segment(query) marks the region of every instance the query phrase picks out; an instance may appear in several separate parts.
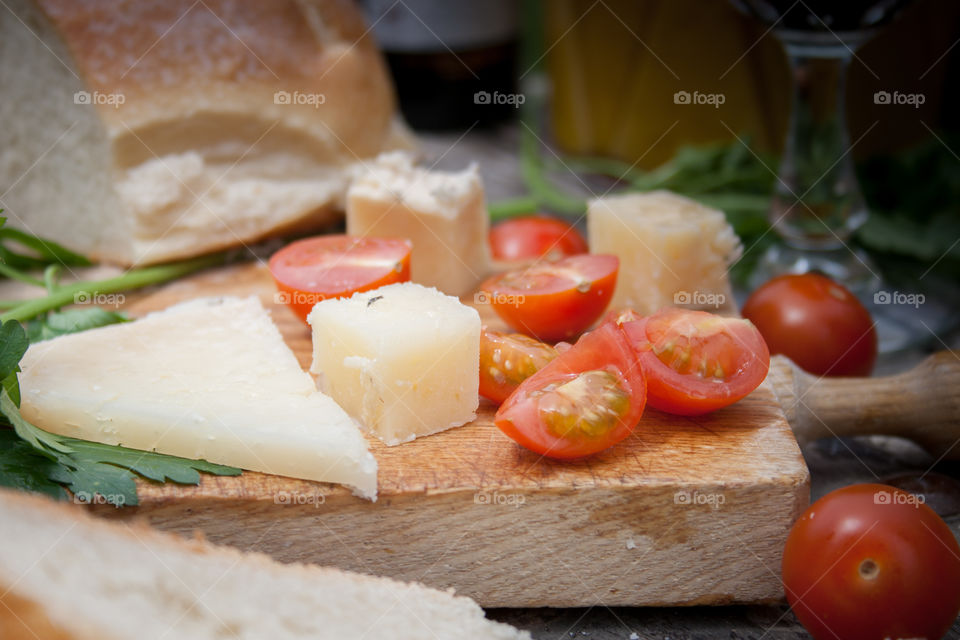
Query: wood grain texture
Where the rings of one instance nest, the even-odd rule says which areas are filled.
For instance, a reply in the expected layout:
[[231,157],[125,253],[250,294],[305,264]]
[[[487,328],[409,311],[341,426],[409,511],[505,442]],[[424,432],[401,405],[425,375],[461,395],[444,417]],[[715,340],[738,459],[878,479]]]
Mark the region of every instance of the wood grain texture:
[[831,436],[890,435],[911,439],[937,459],[960,460],[960,396],[955,392],[960,386],[960,354],[952,351],[941,351],[928,357],[913,369],[892,376],[868,378],[822,378],[804,372],[783,356],[773,356],[768,380],[800,444]]
[[[342,487],[250,472],[234,478],[204,477],[199,487],[140,483],[140,507],[123,509],[93,507],[98,514],[115,519],[145,518],[156,527],[189,535],[198,530],[214,542],[267,553],[281,561],[313,562],[457,590],[489,607],[693,604],[770,601],[781,598],[780,553],[790,525],[809,502],[809,475],[793,435],[773,394],[765,384],[743,401],[707,416],[683,418],[648,410],[635,434],[619,445],[587,460],[566,463],[543,459],[511,442],[492,423],[494,408],[483,401],[476,422],[392,448],[370,438],[371,449],[379,462],[379,499],[375,504],[355,497]],[[128,312],[138,315],[201,295],[259,295],[304,368],[310,366],[310,331],[283,306],[274,304],[272,282],[262,265],[241,265],[198,275],[128,301]]]

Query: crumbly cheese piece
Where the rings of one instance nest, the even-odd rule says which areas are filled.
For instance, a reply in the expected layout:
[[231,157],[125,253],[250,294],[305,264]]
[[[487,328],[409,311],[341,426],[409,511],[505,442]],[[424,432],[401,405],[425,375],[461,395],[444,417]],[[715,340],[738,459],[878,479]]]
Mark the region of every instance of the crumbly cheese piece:
[[329,299],[316,304],[308,319],[313,331],[314,358],[311,370],[320,376],[322,388],[367,429],[390,446],[463,424],[474,419],[478,405],[480,317],[476,310],[464,305],[457,299],[414,283],[400,283],[353,295],[348,299]]
[[377,464],[355,422],[331,398],[318,391],[310,374],[302,370],[257,297],[246,298],[206,298],[183,303],[133,322],[95,329],[31,345],[21,363],[22,414],[41,429],[68,436],[234,466],[273,474],[348,485],[360,496],[375,499]]
[[355,178],[348,190],[346,207],[347,233],[353,235],[391,236],[411,239],[413,246],[411,261],[411,281],[437,288],[447,294],[461,296],[472,292],[489,270],[488,219],[481,179],[475,164],[459,173],[438,172],[414,167],[412,157],[408,153],[395,152],[382,155]]
[[609,253],[620,257],[620,268],[617,285],[611,305],[612,309],[632,308],[642,314],[650,314],[665,306],[684,306],[696,308],[717,308],[733,301],[727,272],[729,265],[741,255],[742,245],[721,211],[708,208],[688,198],[666,191],[655,191],[644,194],[625,194],[592,200],[588,205],[587,226],[591,253]]

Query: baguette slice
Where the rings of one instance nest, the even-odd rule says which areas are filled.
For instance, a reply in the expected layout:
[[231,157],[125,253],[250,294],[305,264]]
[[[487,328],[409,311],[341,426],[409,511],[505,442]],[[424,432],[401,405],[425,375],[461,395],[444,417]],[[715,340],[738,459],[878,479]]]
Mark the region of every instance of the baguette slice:
[[182,303],[130,323],[112,325],[33,344],[22,359],[20,376],[22,416],[38,427],[61,435],[235,466],[277,475],[346,484],[363,497],[375,499],[377,465],[358,426],[331,397],[317,390],[312,377],[303,370],[257,298],[203,298]]
[[294,229],[321,228],[339,218],[354,164],[388,149],[410,149],[413,138],[396,116],[396,103],[389,72],[355,2],[337,0],[6,0],[0,7],[0,84],[9,98],[0,102],[0,202],[10,225],[55,240],[94,259],[127,265],[162,262],[235,246]]
[[314,566],[279,564],[260,554],[249,554],[154,531],[146,526],[97,520],[81,510],[17,492],[0,489],[0,640],[136,640],[187,639],[192,640],[421,639],[530,639],[529,634],[486,619],[483,610],[470,599],[420,586]]

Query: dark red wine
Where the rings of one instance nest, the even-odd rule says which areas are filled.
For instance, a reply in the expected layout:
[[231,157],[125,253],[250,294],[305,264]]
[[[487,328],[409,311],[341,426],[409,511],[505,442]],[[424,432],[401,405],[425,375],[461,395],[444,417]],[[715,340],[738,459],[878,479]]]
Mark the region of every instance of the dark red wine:
[[801,3],[794,0],[733,0],[738,8],[770,25],[776,25],[777,30],[839,32],[849,32],[875,29],[889,22],[904,7],[909,4],[911,0],[805,0]]

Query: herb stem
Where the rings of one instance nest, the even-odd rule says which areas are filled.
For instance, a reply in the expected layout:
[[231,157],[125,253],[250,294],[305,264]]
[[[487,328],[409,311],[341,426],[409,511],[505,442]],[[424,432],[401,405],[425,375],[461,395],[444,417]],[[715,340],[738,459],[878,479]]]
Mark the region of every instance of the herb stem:
[[[178,262],[135,269],[116,277],[98,281],[72,283],[61,286],[54,292],[42,297],[25,301],[0,315],[0,323],[10,320],[26,321],[40,314],[74,303],[78,294],[106,294],[135,289],[176,279],[205,268],[223,263],[225,259],[224,254],[215,254]],[[45,285],[41,280],[39,286]]]
[[44,281],[31,276],[18,270],[13,268],[8,265],[0,263],[0,275],[34,286],[44,287],[45,285]]
[[538,202],[536,198],[528,196],[502,200],[488,205],[488,210],[490,218],[494,222],[524,214],[535,213],[538,208]]

